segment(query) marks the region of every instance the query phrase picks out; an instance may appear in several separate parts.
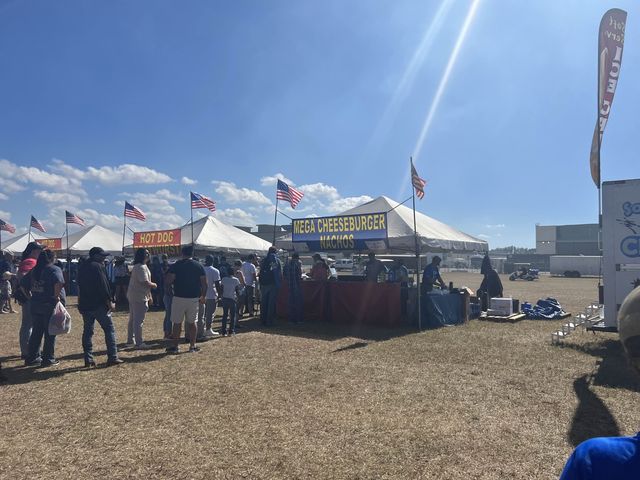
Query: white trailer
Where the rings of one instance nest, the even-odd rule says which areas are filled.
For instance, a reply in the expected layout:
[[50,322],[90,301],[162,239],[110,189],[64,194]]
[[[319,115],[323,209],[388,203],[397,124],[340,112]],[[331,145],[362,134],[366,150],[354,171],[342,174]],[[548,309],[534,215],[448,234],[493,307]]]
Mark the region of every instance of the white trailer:
[[640,179],[602,182],[602,200],[603,204],[602,231],[604,287],[604,323],[606,327],[617,327],[617,314],[624,299],[633,288],[640,286]]
[[550,257],[550,275],[559,276],[577,277],[588,276],[599,276],[601,273],[601,256],[570,256],[554,255]]

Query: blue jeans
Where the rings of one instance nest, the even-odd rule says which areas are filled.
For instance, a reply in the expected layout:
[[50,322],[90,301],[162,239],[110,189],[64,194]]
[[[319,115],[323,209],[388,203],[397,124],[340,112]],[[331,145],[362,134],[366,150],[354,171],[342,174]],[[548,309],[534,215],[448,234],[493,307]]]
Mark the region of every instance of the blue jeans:
[[19,338],[21,353],[21,358],[26,359],[29,352],[29,340],[31,335],[32,329],[32,319],[30,309],[31,302],[29,301],[21,306],[22,313],[21,320],[21,324],[19,332]]
[[303,296],[301,287],[300,287],[289,290],[288,306],[289,322],[296,324],[302,323],[303,319]]
[[163,324],[163,330],[165,334],[171,334],[172,330],[171,313],[171,308],[173,296],[169,295],[163,295],[163,301],[165,308],[165,312]]
[[93,361],[93,351],[92,338],[94,331],[95,322],[96,320],[104,331],[108,360],[115,360],[118,358],[117,351],[115,331],[114,325],[112,319],[111,313],[105,306],[86,312],[82,313],[84,326],[83,330],[82,341],[85,362]]
[[261,285],[261,308],[260,315],[262,324],[269,327],[275,323],[276,309],[276,303],[278,292],[277,286],[273,284],[271,285]]
[[236,309],[237,304],[235,300],[228,298],[222,298],[223,315],[222,318],[222,332],[225,333],[227,332],[227,320],[228,316],[230,321],[229,330],[230,333],[235,333],[237,320]]
[[[35,361],[41,359],[43,363],[48,363],[55,360],[54,354],[56,335],[49,335],[48,331],[49,321],[53,313],[54,306],[51,306],[50,311],[39,310],[39,313],[34,313],[32,308],[31,315],[33,326],[28,346],[29,346],[26,362],[30,363]],[[42,338],[44,337],[44,344],[41,354],[40,349]]]

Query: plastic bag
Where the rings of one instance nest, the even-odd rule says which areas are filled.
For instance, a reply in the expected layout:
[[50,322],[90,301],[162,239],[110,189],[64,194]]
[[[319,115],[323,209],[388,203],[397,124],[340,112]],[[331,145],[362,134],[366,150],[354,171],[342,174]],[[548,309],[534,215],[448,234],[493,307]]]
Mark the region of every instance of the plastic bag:
[[49,321],[48,331],[49,335],[61,335],[68,334],[71,329],[71,316],[61,302],[58,302],[54,308],[52,315]]

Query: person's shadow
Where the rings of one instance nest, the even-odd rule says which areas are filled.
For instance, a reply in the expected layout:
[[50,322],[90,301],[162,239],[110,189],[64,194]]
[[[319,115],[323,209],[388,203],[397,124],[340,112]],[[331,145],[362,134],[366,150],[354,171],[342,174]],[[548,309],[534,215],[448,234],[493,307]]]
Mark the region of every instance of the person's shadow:
[[576,408],[568,434],[568,439],[574,447],[586,440],[591,438],[598,437],[620,436],[621,434],[618,424],[610,411],[601,399],[593,392],[589,389],[588,375],[584,375],[574,381],[574,389],[579,402]]

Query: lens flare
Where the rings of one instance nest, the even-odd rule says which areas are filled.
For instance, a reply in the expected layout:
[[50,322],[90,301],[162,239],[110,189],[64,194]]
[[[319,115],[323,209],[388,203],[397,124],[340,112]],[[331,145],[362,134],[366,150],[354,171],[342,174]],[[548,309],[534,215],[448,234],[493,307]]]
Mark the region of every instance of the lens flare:
[[414,160],[418,158],[422,149],[426,138],[447,86],[451,73],[456,62],[462,46],[469,30],[478,8],[480,0],[473,0],[468,12],[449,59],[428,113],[413,151],[413,156]]
[[415,78],[426,57],[430,52],[437,37],[444,23],[446,17],[453,4],[453,0],[444,0],[438,8],[435,15],[428,25],[421,41],[416,49],[399,82],[388,105],[376,127],[369,143],[368,150],[374,149],[375,145],[384,140],[394,121],[398,113],[400,106],[412,89]]

